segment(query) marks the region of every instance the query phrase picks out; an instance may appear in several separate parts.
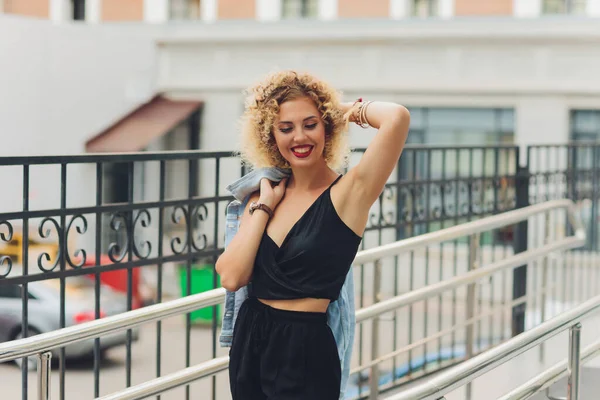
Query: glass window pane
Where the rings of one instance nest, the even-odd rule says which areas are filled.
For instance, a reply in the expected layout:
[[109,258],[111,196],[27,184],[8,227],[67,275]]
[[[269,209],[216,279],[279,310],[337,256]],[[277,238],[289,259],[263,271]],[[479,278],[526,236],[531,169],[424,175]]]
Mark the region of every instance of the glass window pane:
[[548,14],[585,14],[587,5],[587,0],[544,0],[543,5],[543,13]]
[[421,129],[426,125],[425,122],[425,113],[423,109],[421,108],[409,108],[410,114],[410,125],[411,129]]
[[428,113],[428,118],[427,125],[433,128],[457,128],[461,129],[470,128],[478,130],[493,130],[495,125],[496,121],[493,109],[465,109],[443,108],[438,108],[434,109],[430,109]]
[[566,13],[566,1],[564,0],[544,0],[543,7],[543,12],[546,14],[562,14]]
[[583,133],[584,132],[597,132],[600,128],[600,113],[596,111],[583,110],[573,111],[573,127],[574,131]]
[[505,132],[513,132],[515,124],[514,117],[514,111],[512,110],[502,109],[504,110],[498,110],[498,116],[499,130]]
[[170,0],[170,18],[173,20],[197,20],[201,18],[201,0]]
[[438,0],[412,0],[412,15],[416,17],[420,17],[424,18],[428,17],[437,16],[438,4]]
[[318,16],[318,0],[282,0],[282,18],[299,18],[314,17]]
[[600,141],[600,110],[574,110],[571,115],[572,121],[572,129],[571,136],[574,141]]

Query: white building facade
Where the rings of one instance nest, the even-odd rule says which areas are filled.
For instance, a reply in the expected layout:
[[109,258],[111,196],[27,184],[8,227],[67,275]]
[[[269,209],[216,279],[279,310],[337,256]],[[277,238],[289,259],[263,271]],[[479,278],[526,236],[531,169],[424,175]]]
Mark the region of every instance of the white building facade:
[[[1,156],[75,154],[86,153],[86,143],[105,129],[158,94],[170,99],[202,102],[198,142],[202,150],[237,150],[237,122],[243,110],[243,90],[269,71],[288,68],[312,72],[342,90],[347,101],[360,97],[395,101],[406,105],[412,113],[411,143],[463,146],[467,145],[561,143],[580,138],[593,139],[600,137],[600,78],[600,32],[596,19],[553,19],[483,18],[434,20],[350,20],[328,21],[309,20],[260,22],[256,21],[217,21],[213,23],[176,23],[72,24],[5,16],[0,19],[0,48],[8,61],[0,64],[2,86],[0,129],[4,139]],[[32,193],[52,193],[31,200],[36,208],[56,207],[58,191],[48,186],[47,171],[41,171],[39,181],[32,176]],[[186,150],[187,142],[178,128],[139,150]],[[74,187],[94,181],[94,167],[73,165],[73,175],[82,179]],[[374,132],[351,128],[351,145],[366,146]],[[10,172],[2,172],[5,183],[19,185],[21,178]],[[19,193],[5,201],[11,210],[21,207]],[[222,187],[240,172],[223,170]],[[76,206],[79,196],[93,197],[92,191],[69,198]],[[18,46],[9,38],[20,37]],[[120,152],[118,145],[108,151]],[[146,182],[155,181],[146,174]]]

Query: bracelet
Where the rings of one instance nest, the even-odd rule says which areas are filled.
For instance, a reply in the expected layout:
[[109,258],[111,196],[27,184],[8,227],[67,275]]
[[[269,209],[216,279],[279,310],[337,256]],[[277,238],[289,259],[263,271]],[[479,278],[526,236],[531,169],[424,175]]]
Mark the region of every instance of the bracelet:
[[250,205],[249,210],[250,215],[252,215],[253,214],[255,210],[261,210],[265,212],[269,215],[269,219],[273,217],[273,210],[265,204],[256,202],[252,202]]
[[352,114],[354,118],[356,124],[364,129],[365,129],[371,126],[368,120],[366,112],[368,107],[372,101],[363,102],[363,98],[359,98],[354,102],[353,106],[354,108],[358,102],[359,104],[358,108],[356,108]]

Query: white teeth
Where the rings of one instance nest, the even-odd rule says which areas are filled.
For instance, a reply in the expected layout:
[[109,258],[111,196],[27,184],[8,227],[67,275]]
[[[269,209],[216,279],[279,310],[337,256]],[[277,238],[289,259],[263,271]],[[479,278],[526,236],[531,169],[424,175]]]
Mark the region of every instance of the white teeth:
[[306,153],[310,151],[310,147],[300,147],[298,148],[294,148],[293,151],[299,153]]

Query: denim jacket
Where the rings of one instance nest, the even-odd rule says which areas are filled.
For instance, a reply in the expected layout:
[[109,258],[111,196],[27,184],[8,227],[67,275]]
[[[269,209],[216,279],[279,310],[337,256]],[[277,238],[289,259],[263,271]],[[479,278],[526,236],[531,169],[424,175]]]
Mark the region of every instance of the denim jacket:
[[[342,372],[340,399],[344,399],[344,394],[349,375],[356,323],[355,316],[354,287],[353,271],[350,269],[338,299],[330,303],[327,310],[327,320],[335,338],[340,359]],[[235,199],[227,206],[226,220],[225,247],[227,247],[239,228],[239,223],[251,194],[259,189],[261,179],[266,178],[276,183],[290,174],[288,170],[277,168],[263,168],[251,172],[231,184],[227,188],[233,195]],[[221,347],[230,347],[232,340],[235,322],[241,305],[248,296],[248,288],[244,286],[235,292],[226,291],[221,333],[219,339]]]

